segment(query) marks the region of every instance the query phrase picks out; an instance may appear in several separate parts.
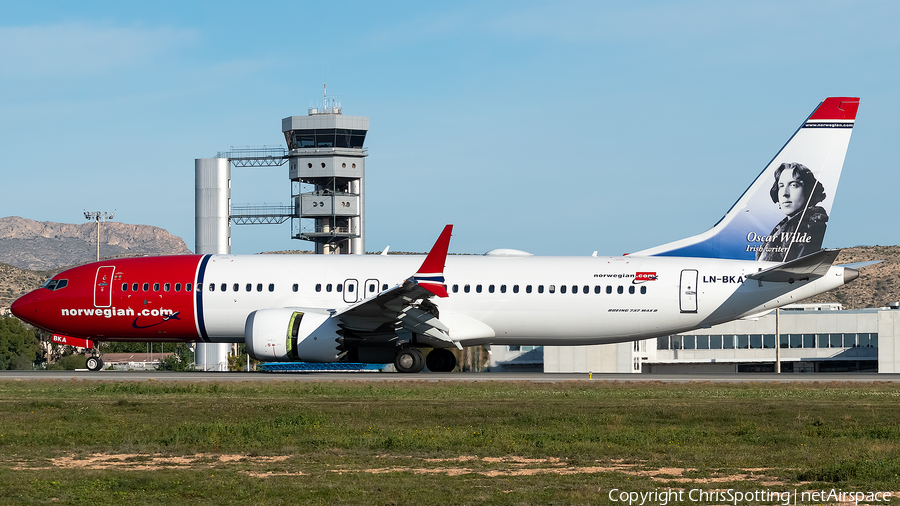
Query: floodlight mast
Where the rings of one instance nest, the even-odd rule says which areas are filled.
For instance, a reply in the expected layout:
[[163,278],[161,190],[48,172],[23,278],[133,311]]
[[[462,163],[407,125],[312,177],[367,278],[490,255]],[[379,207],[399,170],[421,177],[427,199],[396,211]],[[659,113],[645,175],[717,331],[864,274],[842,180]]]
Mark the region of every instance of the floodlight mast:
[[116,211],[110,212],[104,212],[96,211],[92,212],[84,211],[84,216],[88,221],[97,221],[97,239],[96,258],[98,262],[100,259],[100,225],[101,221],[108,221],[113,219]]

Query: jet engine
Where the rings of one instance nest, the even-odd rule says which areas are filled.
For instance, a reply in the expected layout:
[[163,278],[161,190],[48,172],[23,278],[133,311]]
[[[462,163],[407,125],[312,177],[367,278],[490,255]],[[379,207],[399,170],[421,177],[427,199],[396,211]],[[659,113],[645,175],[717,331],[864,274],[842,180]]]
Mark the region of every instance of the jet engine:
[[245,341],[249,355],[256,360],[286,362],[298,361],[321,362],[334,362],[338,360],[337,340],[339,328],[335,320],[328,313],[321,310],[304,308],[273,308],[257,310],[249,314],[245,324]]

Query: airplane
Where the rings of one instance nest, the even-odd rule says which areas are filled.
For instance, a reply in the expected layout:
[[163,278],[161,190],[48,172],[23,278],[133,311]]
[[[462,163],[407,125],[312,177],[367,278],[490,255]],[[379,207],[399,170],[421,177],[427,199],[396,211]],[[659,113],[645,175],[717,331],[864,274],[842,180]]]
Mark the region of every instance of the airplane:
[[[98,341],[133,341],[245,343],[250,356],[261,361],[393,363],[398,372],[451,372],[457,364],[452,349],[482,345],[590,345],[640,340],[689,331],[743,318],[752,318],[848,283],[859,276],[858,265],[833,265],[839,251],[821,248],[860,99],[832,96],[819,104],[718,223],[699,235],[622,256],[542,257],[515,250],[493,250],[481,256],[447,254],[453,226],[447,224],[426,256],[383,255],[244,255],[214,254],[129,258],[103,260],[65,270],[13,303],[11,313],[30,324],[61,335]],[[92,352],[88,369],[100,370],[103,358]]]

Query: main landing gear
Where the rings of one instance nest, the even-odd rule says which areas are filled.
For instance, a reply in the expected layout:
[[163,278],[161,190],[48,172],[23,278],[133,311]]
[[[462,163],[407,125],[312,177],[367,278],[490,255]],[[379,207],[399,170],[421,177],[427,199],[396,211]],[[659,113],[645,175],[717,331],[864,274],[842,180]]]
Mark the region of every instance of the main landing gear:
[[425,358],[420,350],[416,348],[403,348],[397,352],[394,360],[394,364],[397,371],[403,373],[418,373],[427,365],[432,372],[451,372],[456,366],[457,361],[454,354],[446,349],[433,349]]

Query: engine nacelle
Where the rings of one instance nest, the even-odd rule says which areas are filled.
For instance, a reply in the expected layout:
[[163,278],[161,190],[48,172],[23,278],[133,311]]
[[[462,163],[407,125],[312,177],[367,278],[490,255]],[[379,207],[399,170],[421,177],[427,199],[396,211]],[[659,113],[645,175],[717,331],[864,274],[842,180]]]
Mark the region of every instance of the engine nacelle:
[[245,324],[245,341],[249,355],[256,360],[287,362],[298,361],[321,362],[335,362],[338,358],[337,342],[339,327],[330,315],[320,310],[304,308],[274,308],[254,311],[248,317]]

